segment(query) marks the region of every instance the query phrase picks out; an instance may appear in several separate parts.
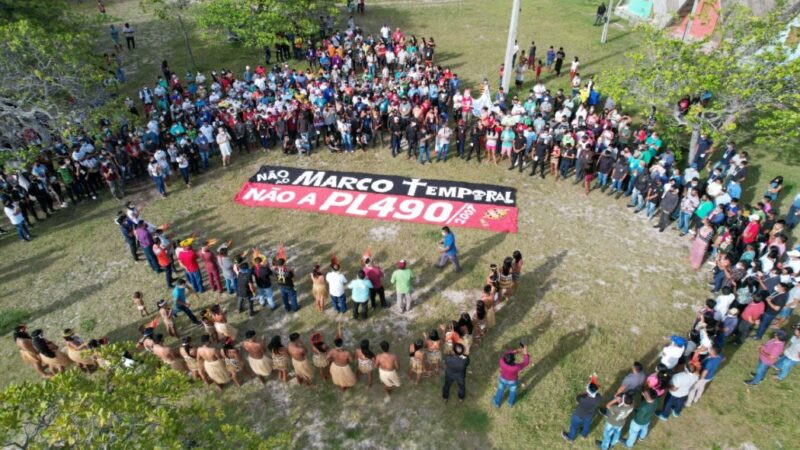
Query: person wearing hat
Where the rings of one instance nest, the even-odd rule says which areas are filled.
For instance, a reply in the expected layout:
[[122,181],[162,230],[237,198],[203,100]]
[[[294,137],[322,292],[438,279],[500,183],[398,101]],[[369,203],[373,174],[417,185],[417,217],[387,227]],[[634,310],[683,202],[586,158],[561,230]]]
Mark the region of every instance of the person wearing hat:
[[784,330],[776,330],[773,334],[773,338],[768,341],[759,347],[759,359],[755,374],[753,378],[749,380],[745,380],[743,384],[750,386],[756,386],[763,380],[769,368],[775,365],[780,357],[784,352],[787,335]]
[[397,265],[398,268],[392,274],[390,281],[395,287],[396,301],[401,313],[403,313],[411,309],[412,301],[412,284],[414,277],[414,275],[411,269],[407,267],[407,260],[400,260]]
[[198,257],[196,253],[192,248],[193,238],[189,238],[180,242],[180,248],[177,254],[178,259],[181,265],[185,270],[185,274],[188,281],[191,285],[193,290],[199,294],[204,292],[202,277],[198,262]]
[[576,439],[579,427],[581,430],[581,434],[584,438],[588,437],[592,420],[595,413],[602,400],[602,396],[599,391],[599,386],[592,381],[586,386],[585,391],[576,396],[576,404],[571,416],[569,431],[562,431],[560,435],[568,442],[572,442]]

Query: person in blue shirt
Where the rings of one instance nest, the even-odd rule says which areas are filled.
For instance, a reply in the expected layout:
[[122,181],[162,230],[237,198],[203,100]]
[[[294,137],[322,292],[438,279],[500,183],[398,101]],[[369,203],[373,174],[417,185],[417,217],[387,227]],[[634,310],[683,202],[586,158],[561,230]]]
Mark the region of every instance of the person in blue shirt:
[[708,357],[702,361],[700,379],[691,387],[686,404],[687,407],[696,403],[703,394],[707,384],[712,381],[724,358],[713,346],[708,349]]
[[440,244],[439,252],[441,253],[438,265],[440,269],[445,266],[448,260],[453,263],[456,272],[460,272],[461,270],[457,255],[457,250],[454,233],[446,226],[442,228],[442,234],[443,238]]
[[173,290],[173,317],[177,317],[178,312],[183,311],[194,325],[201,325],[200,321],[198,320],[189,307],[186,296],[186,289],[192,290],[186,283],[186,279],[180,279]]
[[358,275],[358,279],[352,281],[348,284],[348,288],[352,291],[351,296],[354,305],[353,312],[353,318],[357,320],[359,319],[359,309],[363,309],[363,318],[367,320],[367,312],[369,296],[369,293],[373,286],[370,280],[366,278],[366,274],[364,270],[359,270]]

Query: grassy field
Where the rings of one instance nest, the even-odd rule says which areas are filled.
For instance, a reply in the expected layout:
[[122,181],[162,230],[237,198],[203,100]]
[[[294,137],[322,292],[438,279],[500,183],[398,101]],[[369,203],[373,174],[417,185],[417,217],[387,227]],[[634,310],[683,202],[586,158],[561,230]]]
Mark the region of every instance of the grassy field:
[[[526,259],[518,295],[498,312],[498,328],[473,352],[466,403],[444,405],[439,397],[441,379],[425,379],[418,388],[406,383],[387,404],[378,385],[368,390],[363,383],[344,395],[318,382],[312,389],[270,381],[266,387],[251,381],[241,389],[197,390],[213,407],[224,408],[262,434],[294,428],[294,448],[565,448],[559,432],[567,426],[574,395],[596,370],[605,392],[615,389],[634,359],[650,365],[670,334],[684,332],[706,295],[705,279],[687,267],[688,242],[673,232],[659,234],[642,218],[630,214],[622,201],[594,192],[586,199],[572,183],[535,179],[498,168],[459,161],[421,167],[404,159],[392,160],[386,151],[373,151],[348,158],[317,154],[307,160],[277,155],[234,156],[234,166],[202,175],[190,190],[172,182],[170,198],[156,201],[150,183],[131,188],[129,199],[142,206],[149,222],[172,224],[176,234],[232,239],[237,250],[256,246],[273,251],[283,242],[298,274],[301,310],[296,316],[263,312],[251,320],[232,313],[234,326],[268,335],[321,330],[329,341],[336,329],[335,314],[329,309],[322,316],[311,307],[309,272],[316,262],[324,265],[334,251],[351,279],[367,246],[384,268],[401,258],[409,259],[419,278],[416,306],[408,316],[384,309],[363,323],[344,322],[347,346],[366,336],[375,344],[385,337],[398,355],[421,333],[473,306],[490,264],[520,249]],[[162,278],[151,273],[144,262],[132,263],[112,219],[122,205],[105,194],[100,200],[63,211],[33,230],[38,239],[22,245],[9,233],[0,238],[0,330],[10,344],[9,329],[20,320],[45,329],[54,340],[62,328],[74,327],[84,336],[108,336],[114,340],[135,338],[140,321],[129,297],[134,290],[143,290],[148,306],[167,294]],[[464,272],[434,269],[437,226],[384,222],[283,210],[248,209],[231,201],[243,182],[264,163],[473,181],[518,187],[520,233],[492,234],[477,230],[456,230]],[[770,380],[751,390],[740,383],[755,366],[757,346],[751,341],[742,347],[726,349],[727,363],[699,405],[687,409],[680,419],[656,423],[642,448],[793,448],[798,437],[796,393],[800,385],[795,378],[778,385]],[[383,21],[420,36],[435,36],[440,60],[473,84],[488,76],[493,84],[502,58],[510,1],[367,1],[368,15],[357,22],[373,33]],[[519,42],[537,41],[540,53],[552,44],[582,58],[585,75],[626,63],[622,52],[636,44],[636,34],[623,22],[612,23],[609,44],[598,44],[600,29],[593,26],[594,0],[523,0]],[[153,82],[163,58],[181,73],[189,61],[176,29],[141,12],[136,0],[108,3],[108,14],[137,27],[137,50],[126,55],[127,93]],[[532,364],[522,375],[524,385],[516,407],[496,410],[490,403],[496,383],[498,352],[525,341],[532,351]],[[261,52],[221,44],[195,30],[192,41],[200,71],[224,67],[240,71],[261,61]],[[794,185],[799,171],[754,148],[747,195],[759,194],[773,174],[781,173]],[[9,344],[0,357],[0,384],[36,378],[23,364]],[[233,297],[203,294],[198,306],[221,301],[234,310]],[[575,448],[590,448],[603,431],[598,419],[590,440],[576,442]],[[105,31],[99,31],[98,41],[111,43]],[[548,85],[566,86],[566,77]]]

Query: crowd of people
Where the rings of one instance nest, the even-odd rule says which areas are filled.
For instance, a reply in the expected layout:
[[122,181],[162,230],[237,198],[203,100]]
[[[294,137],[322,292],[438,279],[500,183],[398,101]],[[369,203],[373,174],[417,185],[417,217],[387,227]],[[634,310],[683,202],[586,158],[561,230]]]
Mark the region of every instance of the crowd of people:
[[[633,416],[625,444],[630,447],[645,436],[655,415],[664,421],[696,402],[719,369],[726,347],[773,333],[759,349],[759,362],[749,387],[761,383],[770,367],[776,367],[781,381],[800,360],[800,334],[795,327],[790,342],[785,330],[800,297],[796,282],[800,269],[800,251],[788,248],[788,234],[800,219],[800,194],[786,214],[780,214],[775,204],[783,188],[783,177],[773,179],[761,198],[750,206],[741,202],[749,155],[727,142],[719,153],[708,135],[700,136],[695,159],[681,172],[675,152],[666,146],[651,123],[637,128],[608,98],[602,106],[593,80],[581,81],[577,56],[570,70],[571,92],[549,90],[539,77],[542,62],[535,63],[535,46],[514,61],[514,71],[537,70],[534,88],[509,96],[501,89],[490,99],[487,80],[476,99],[449,68],[435,64],[435,39],[418,38],[384,24],[376,35],[362,33],[351,19],[346,30],[328,34],[309,46],[301,38],[293,56],[309,63],[309,71],[291,69],[288,64],[248,66],[241,75],[228,70],[180,77],[164,60],[155,88],[143,87],[139,93],[140,105],[127,98],[129,111],[147,117],[146,129],[104,121],[98,139],[79,133],[60,142],[29,168],[3,178],[5,212],[23,240],[30,240],[29,215],[38,217],[34,205],[49,215],[54,206],[96,197],[104,183],[118,199],[124,196],[124,180],[149,176],[162,196],[168,195],[166,183],[175,172],[189,188],[193,176],[209,168],[211,156],[219,153],[224,167],[230,163],[234,147],[242,152],[279,147],[286,154],[310,155],[317,148],[348,154],[389,141],[392,157],[404,154],[422,163],[447,161],[451,141],[457,158],[510,164],[508,169],[557,180],[573,178],[587,197],[594,190],[628,200],[628,208],[645,215],[662,233],[676,221],[676,230],[692,239],[689,261],[696,271],[707,267],[712,294],[686,335],[674,336],[649,376],[638,361],[604,408],[598,380],[593,378],[577,401],[565,439],[587,436],[593,415],[601,409],[607,420],[600,448],[616,445],[629,416]],[[166,226],[157,227],[140,218],[140,210],[130,202],[115,220],[134,260],[143,255],[153,272],[164,274],[173,302],[158,300],[156,320],[148,322],[139,345],[173,368],[218,386],[242,382],[248,372],[264,381],[273,374],[287,382],[290,361],[298,384],[311,384],[316,372],[343,390],[353,387],[359,374],[365,374],[369,386],[376,366],[387,394],[400,385],[398,358],[384,340],[377,355],[365,339],[351,352],[339,328],[330,348],[319,331],[305,338],[292,332],[287,342],[277,335],[267,341],[251,329],[237,342],[238,332],[228,323],[226,307],[216,304],[195,315],[188,296],[209,289],[234,295],[240,314],[256,315],[255,303],[276,310],[276,289],[287,313],[299,310],[295,273],[281,249],[271,260],[254,248],[234,255],[230,244],[208,239],[195,251],[196,236],[173,242]],[[521,253],[517,252],[491,268],[475,309],[410,343],[407,375],[418,383],[423,375],[444,372],[443,399],[455,382],[463,400],[469,353],[494,325],[495,306],[514,295],[523,265]],[[367,319],[367,310],[389,306],[384,289],[384,272],[371,257],[365,257],[355,279],[348,281],[334,257],[326,274],[317,265],[310,274],[314,306],[322,312],[328,297],[338,315],[347,313],[346,289],[350,289],[354,320]],[[20,325],[13,335],[24,360],[46,377],[74,364],[89,372],[99,365],[98,340],[83,341],[70,330],[64,331],[64,349]],[[531,361],[525,346],[503,352],[494,406],[500,406],[507,389],[512,407],[518,390],[518,375]],[[403,259],[391,276],[401,314],[411,309],[414,273]],[[178,349],[169,347],[157,329],[159,322],[171,338],[181,339],[174,321],[180,312],[205,331],[196,347],[187,335]],[[439,268],[450,262],[460,271],[454,234],[443,228]],[[549,48],[546,65],[559,75],[565,54]],[[132,300],[143,317],[150,317],[142,294],[137,292]]]

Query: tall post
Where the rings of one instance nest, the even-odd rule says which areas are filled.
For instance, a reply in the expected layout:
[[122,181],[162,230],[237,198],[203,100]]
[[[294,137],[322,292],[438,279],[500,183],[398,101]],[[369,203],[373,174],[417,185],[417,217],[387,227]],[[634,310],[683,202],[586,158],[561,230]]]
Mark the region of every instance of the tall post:
[[504,72],[502,82],[502,86],[505,92],[508,93],[510,85],[511,77],[514,72],[514,68],[512,64],[514,52],[514,47],[516,39],[518,21],[520,9],[520,0],[513,0],[513,4],[511,16],[506,50],[504,62]]
[[696,9],[699,3],[697,0],[693,0],[692,8],[682,35],[682,42],[686,42],[686,40],[689,35],[690,29],[696,13]]

